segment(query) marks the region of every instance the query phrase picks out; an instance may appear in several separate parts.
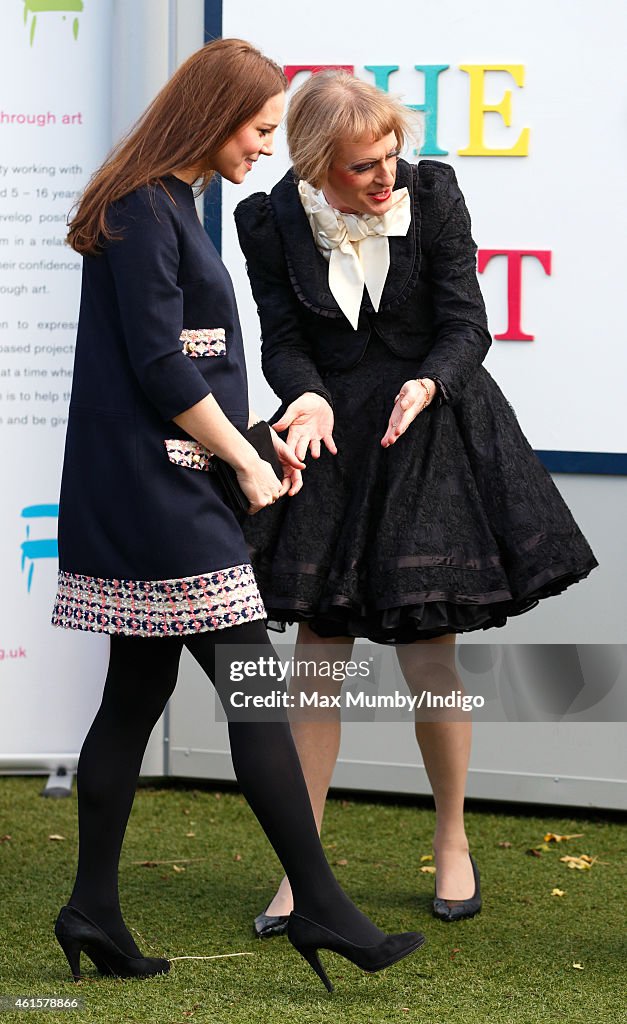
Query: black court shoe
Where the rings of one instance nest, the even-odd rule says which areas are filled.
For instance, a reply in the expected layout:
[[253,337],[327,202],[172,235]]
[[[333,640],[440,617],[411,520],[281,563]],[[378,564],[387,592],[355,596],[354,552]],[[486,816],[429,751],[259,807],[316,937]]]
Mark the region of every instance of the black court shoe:
[[124,954],[114,942],[93,922],[74,907],[64,906],[60,912],[55,925],[55,935],[67,958],[74,980],[80,980],[80,955],[83,951],[91,960],[102,975],[126,978],[135,977],[147,977],[168,973],[171,964],[167,959],[159,958],[132,957]]
[[432,906],[434,916],[444,921],[454,921],[473,917],[481,911],[482,903],[480,888],[480,875],[474,858],[469,853],[475,884],[475,890],[472,897],[464,900],[447,900],[437,896],[437,877],[435,885],[435,893]]
[[413,932],[387,935],[385,939],[375,945],[363,946],[350,942],[331,930],[293,912],[288,919],[287,932],[289,940],[297,951],[304,957],[321,980],[329,992],[333,991],[333,987],[318,956],[318,950],[323,948],[339,954],[366,972],[373,973],[390,966],[421,947],[426,941],[424,934]]
[[254,933],[257,937],[262,939],[285,934],[287,930],[289,915],[269,915],[265,913],[260,913],[254,920],[253,925]]

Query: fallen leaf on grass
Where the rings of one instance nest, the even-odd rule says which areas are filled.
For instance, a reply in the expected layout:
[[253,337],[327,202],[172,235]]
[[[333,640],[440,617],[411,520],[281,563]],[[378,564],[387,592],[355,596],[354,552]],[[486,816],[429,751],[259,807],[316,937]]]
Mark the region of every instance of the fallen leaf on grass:
[[461,951],[461,948],[454,948],[453,950],[452,948],[450,955],[449,954],[449,959],[453,959],[455,955],[456,954]]
[[541,852],[538,849],[534,848],[530,848],[525,852],[529,855],[534,857],[538,857],[538,858],[542,856]]
[[549,832],[544,835],[544,843],[553,842],[558,843],[572,839],[577,838],[581,838],[585,834],[580,834],[562,835]]
[[565,891],[562,890],[558,888],[553,888],[551,894],[552,896],[556,896],[561,897],[565,895]]
[[172,865],[174,872],[179,873],[183,873],[186,869],[187,868],[174,864]]
[[65,841],[65,837],[59,834],[52,834],[48,836],[48,839],[54,841]]
[[592,858],[587,855],[575,856],[567,856],[569,855],[560,858],[560,862],[566,863],[569,868],[580,870],[589,870],[598,858]]
[[430,861],[434,860],[433,859],[433,855],[422,855],[420,858],[420,863]]
[[242,860],[242,858],[241,854],[237,853],[236,853],[233,858],[233,860],[237,862]]
[[348,860],[344,858],[338,860],[334,863],[338,866],[347,866],[348,862]]
[[189,832],[185,834],[187,838],[191,838],[195,837],[195,833],[193,832]]
[[431,874],[435,874],[437,869],[433,866],[424,866],[419,869],[423,873]]
[[12,840],[12,836],[8,835],[3,835],[5,836],[0,837],[0,843],[2,843],[7,842]]
[[572,965],[573,968],[580,970],[584,970],[583,964],[574,962]]
[[502,841],[504,842],[499,842],[498,845],[501,848],[505,848],[507,849],[512,847],[512,843],[508,841]]

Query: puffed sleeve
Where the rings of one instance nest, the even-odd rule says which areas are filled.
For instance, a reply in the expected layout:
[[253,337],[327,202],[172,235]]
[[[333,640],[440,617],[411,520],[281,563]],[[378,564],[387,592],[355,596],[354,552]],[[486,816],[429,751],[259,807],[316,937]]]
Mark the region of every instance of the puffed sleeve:
[[432,161],[419,166],[419,180],[422,179],[421,204],[423,211],[423,256],[433,299],[435,342],[420,367],[419,376],[432,378],[438,383],[442,402],[455,402],[488,352],[491,342],[484,303],[477,278],[476,265],[476,246],[471,234],[470,217],[452,167]]
[[265,193],[256,193],[240,203],[235,210],[235,219],[240,245],[246,259],[247,271],[261,324],[262,336],[261,358],[264,377],[286,406],[307,391],[319,394],[332,406],[330,392],[324,386],[312,356],[311,349],[300,324],[297,298],[290,283],[281,241],[268,198]]
[[211,389],[194,363],[183,354],[180,336],[183,326],[183,294],[178,282],[180,225],[175,205],[162,189],[146,187],[138,190],[112,206],[108,222],[117,238],[106,245],[106,256],[112,273],[124,335],[131,364],[141,388],[165,420],[170,420],[191,407],[210,393]]

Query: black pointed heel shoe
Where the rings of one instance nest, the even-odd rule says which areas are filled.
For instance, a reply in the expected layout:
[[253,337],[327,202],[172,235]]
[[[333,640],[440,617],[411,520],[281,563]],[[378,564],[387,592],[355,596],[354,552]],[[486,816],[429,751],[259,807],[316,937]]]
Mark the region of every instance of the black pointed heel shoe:
[[454,921],[473,917],[481,911],[482,905],[479,870],[473,857],[469,853],[475,884],[475,890],[472,897],[464,900],[447,900],[437,896],[437,877],[436,880],[432,907],[434,916],[444,921]]
[[115,943],[92,921],[73,907],[66,906],[61,909],[55,924],[55,935],[67,958],[74,980],[80,980],[80,954],[84,952],[102,975],[126,978],[135,977],[148,977],[167,973],[170,968],[170,961],[161,958],[132,957],[123,953]]
[[258,938],[263,939],[285,934],[288,925],[289,915],[269,915],[265,913],[261,913],[254,919],[253,926],[254,933]]
[[366,972],[373,973],[390,966],[421,947],[426,941],[424,934],[413,932],[387,935],[385,939],[375,945],[363,946],[350,942],[331,930],[293,912],[288,919],[287,932],[290,942],[309,964],[321,980],[329,992],[333,992],[333,986],[318,956],[318,951],[323,948],[339,954]]

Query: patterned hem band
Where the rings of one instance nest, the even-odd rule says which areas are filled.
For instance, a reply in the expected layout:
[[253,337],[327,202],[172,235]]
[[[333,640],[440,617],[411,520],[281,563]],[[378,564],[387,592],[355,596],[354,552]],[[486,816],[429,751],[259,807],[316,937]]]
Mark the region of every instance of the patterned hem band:
[[192,577],[157,581],[105,579],[59,571],[57,593],[52,619],[52,625],[65,628],[142,637],[183,635],[226,628],[267,617],[251,564],[243,564]]

